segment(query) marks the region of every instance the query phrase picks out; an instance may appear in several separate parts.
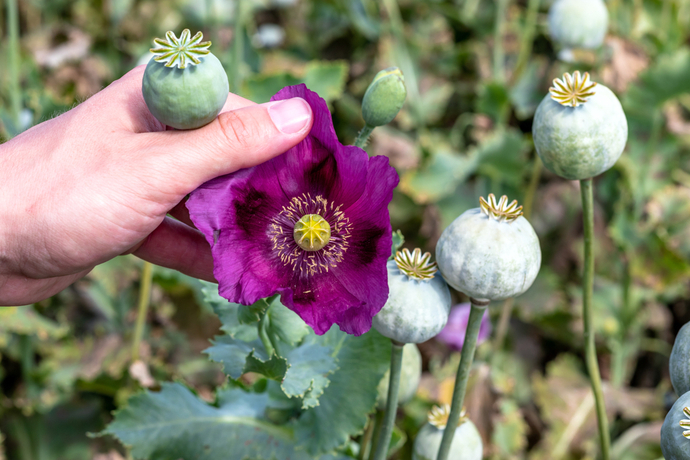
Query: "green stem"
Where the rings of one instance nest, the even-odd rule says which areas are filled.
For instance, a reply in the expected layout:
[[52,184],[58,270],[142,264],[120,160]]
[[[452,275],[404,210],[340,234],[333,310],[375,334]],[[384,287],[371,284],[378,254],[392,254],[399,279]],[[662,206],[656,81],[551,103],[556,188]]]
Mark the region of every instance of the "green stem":
[[528,0],[525,24],[522,33],[518,56],[514,71],[511,77],[512,82],[515,82],[523,71],[529,61],[529,57],[531,56],[537,23],[540,0]]
[[20,86],[19,82],[20,78],[19,73],[19,21],[17,4],[17,0],[6,0],[7,14],[8,46],[8,59],[7,63],[9,72],[8,90],[10,99],[10,113],[14,124],[13,131],[10,135],[16,134],[20,128],[21,94]]
[[359,133],[354,143],[354,145],[358,147],[363,149],[365,146],[369,137],[373,131],[375,127],[367,124],[366,124]]
[[233,40],[232,57],[230,75],[231,91],[236,94],[239,93],[242,83],[242,67],[244,63],[244,26],[243,22],[244,18],[243,0],[236,0],[235,15],[233,29]]
[[268,331],[269,323],[270,321],[269,316],[267,311],[261,318],[258,324],[258,334],[266,350],[267,355],[270,357],[275,353],[277,353],[269,336]]
[[494,31],[493,69],[494,77],[495,81],[504,81],[505,77],[504,72],[504,67],[505,55],[503,47],[503,38],[505,30],[505,18],[509,0],[498,0],[495,20]]
[[523,202],[523,215],[528,221],[531,217],[531,213],[533,209],[534,200],[539,183],[543,164],[539,156],[535,155],[533,166],[531,173],[530,181],[527,188]]
[[145,261],[143,265],[140,280],[140,289],[139,293],[137,317],[135,327],[134,335],[132,343],[132,361],[137,361],[140,356],[140,346],[142,339],[147,315],[150,303],[152,281],[153,265],[150,263]]
[[[482,300],[470,299],[471,303],[471,309],[461,355],[461,360],[457,372],[454,391],[452,399],[450,412],[446,426],[449,427],[457,427],[460,416],[463,406],[469,376],[473,361],[480,329],[482,317],[489,303],[489,300]],[[437,460],[447,460],[456,429],[445,429],[437,457]]]
[[[377,409],[376,414],[374,421],[374,427],[372,437],[372,442],[375,443],[377,442],[380,436],[384,418],[384,411]],[[374,454],[374,449],[369,449],[370,451],[368,455],[368,460],[373,460]]]
[[592,304],[594,272],[594,263],[593,244],[594,234],[593,201],[593,193],[592,178],[580,180],[584,230],[584,267],[583,290],[583,309],[585,352],[587,369],[589,374],[595,401],[601,447],[603,460],[610,460],[610,438],[601,379],[597,358],[594,330]]
[[612,350],[611,369],[611,382],[614,388],[621,388],[626,375],[626,363],[627,355],[625,346],[626,336],[630,328],[635,313],[632,310],[630,295],[632,279],[628,257],[624,255],[623,260],[622,299],[621,312],[619,316],[620,327],[620,331],[615,340],[615,345]]
[[369,417],[369,419],[364,433],[360,442],[360,448],[358,456],[358,460],[365,460],[369,453],[372,439],[374,431],[374,426],[375,422],[373,418]]
[[380,436],[377,443],[374,460],[384,460],[386,459],[396,417],[398,404],[398,395],[402,365],[403,348],[404,344],[392,341],[391,363],[389,384],[386,407]]

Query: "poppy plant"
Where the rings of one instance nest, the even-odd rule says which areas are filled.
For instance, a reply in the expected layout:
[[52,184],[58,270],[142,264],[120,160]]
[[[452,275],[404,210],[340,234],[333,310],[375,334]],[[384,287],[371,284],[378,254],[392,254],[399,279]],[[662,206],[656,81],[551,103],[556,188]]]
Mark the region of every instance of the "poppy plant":
[[307,138],[285,153],[262,164],[211,180],[192,192],[187,204],[192,221],[204,234],[212,249],[215,276],[218,281],[220,295],[232,302],[249,305],[262,298],[280,293],[282,303],[295,312],[319,334],[325,334],[334,323],[347,333],[360,335],[371,329],[372,319],[384,305],[388,296],[386,261],[391,254],[392,234],[387,207],[399,178],[384,156],[369,157],[365,151],[355,146],[344,146],[338,141],[326,102],[303,84],[284,88],[273,97],[272,101],[301,97],[310,104],[314,117],[313,127]]

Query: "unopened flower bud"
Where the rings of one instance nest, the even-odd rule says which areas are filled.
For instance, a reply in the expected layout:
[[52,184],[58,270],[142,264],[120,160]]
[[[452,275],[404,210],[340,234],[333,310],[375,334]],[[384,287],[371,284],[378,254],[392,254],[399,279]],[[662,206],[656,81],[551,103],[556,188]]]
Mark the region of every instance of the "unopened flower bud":
[[402,72],[396,67],[391,67],[378,72],[364,95],[362,107],[362,114],[366,124],[373,127],[385,125],[393,120],[403,106],[407,94]]

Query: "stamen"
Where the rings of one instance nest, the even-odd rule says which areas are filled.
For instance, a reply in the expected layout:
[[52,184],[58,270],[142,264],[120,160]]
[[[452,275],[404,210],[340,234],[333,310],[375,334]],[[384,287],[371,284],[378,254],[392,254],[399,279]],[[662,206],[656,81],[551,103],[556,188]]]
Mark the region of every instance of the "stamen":
[[[284,265],[289,266],[301,276],[309,276],[327,271],[342,261],[344,253],[348,250],[352,229],[352,225],[339,206],[319,195],[315,196],[306,193],[291,199],[289,205],[283,207],[279,213],[273,218],[268,231],[268,235],[273,243],[273,249],[279,259]],[[314,250],[310,248],[310,238],[296,232],[298,222],[302,219],[308,220],[310,214],[323,220],[322,227],[330,226],[330,234],[327,239],[325,233],[315,229],[313,237]],[[315,248],[324,240],[324,245],[320,248]]]

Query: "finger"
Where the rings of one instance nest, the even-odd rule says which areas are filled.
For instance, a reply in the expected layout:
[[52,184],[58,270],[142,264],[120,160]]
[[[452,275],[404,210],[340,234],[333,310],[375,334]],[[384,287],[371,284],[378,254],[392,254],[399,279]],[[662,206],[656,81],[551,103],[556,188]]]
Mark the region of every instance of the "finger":
[[288,150],[305,138],[311,128],[313,117],[310,105],[303,98],[294,98],[250,106],[220,114],[213,122],[199,129],[186,131],[170,131],[139,134],[134,141],[138,143],[137,161],[142,162],[141,171],[156,171],[155,175],[149,174],[147,178],[159,193],[187,194],[203,183],[213,178],[264,162]]
[[187,197],[185,197],[167,213],[177,220],[186,224],[191,227],[196,228],[191,219],[189,215],[189,211],[185,204]]
[[213,274],[213,261],[210,246],[201,232],[167,216],[162,223],[132,253],[142,259],[157,265],[177,270],[189,276],[215,282]]
[[87,274],[91,271],[91,267],[77,273],[65,276],[41,279],[33,279],[18,275],[11,278],[0,283],[0,307],[5,306],[17,306],[28,305],[48,298],[56,294]]
[[[122,115],[121,121],[124,125],[124,129],[137,133],[159,131],[164,130],[164,125],[154,118],[145,103],[142,92],[142,80],[146,65],[141,65],[136,67],[110,85],[103,91],[86,101],[86,105],[99,105],[104,103],[116,105],[119,110],[107,110],[112,114],[118,113]],[[229,93],[221,113],[239,109],[256,104],[249,100],[234,94]],[[112,125],[113,119],[109,117],[108,122]]]

